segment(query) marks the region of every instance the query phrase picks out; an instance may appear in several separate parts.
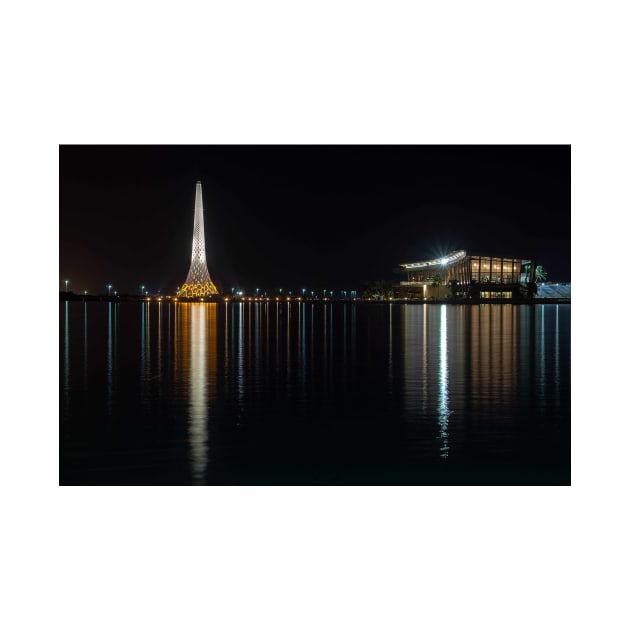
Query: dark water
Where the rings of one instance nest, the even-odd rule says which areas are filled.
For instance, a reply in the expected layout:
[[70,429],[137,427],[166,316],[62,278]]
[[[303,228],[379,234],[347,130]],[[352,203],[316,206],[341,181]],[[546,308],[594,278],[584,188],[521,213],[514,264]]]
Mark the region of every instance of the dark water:
[[499,305],[463,306],[383,304],[240,303],[188,304],[60,302],[60,484],[570,484],[570,305],[525,306]]

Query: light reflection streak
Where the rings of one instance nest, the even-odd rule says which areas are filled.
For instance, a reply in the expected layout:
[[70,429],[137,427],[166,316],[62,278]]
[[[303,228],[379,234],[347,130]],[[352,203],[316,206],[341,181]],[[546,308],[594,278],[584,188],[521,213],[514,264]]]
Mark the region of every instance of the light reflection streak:
[[88,303],[84,302],[84,354],[83,358],[84,374],[84,392],[87,396],[88,386],[88,350],[87,341],[88,337],[87,332],[87,304]]
[[255,305],[255,361],[257,373],[257,381],[258,379],[258,375],[260,368],[259,362],[260,356],[260,310],[261,308],[260,303],[256,302]]
[[403,378],[405,405],[416,422],[419,418],[418,410],[422,409],[422,416],[425,416],[427,371],[426,367],[427,357],[427,346],[425,336],[420,337],[420,318],[422,318],[426,334],[426,311],[424,305],[421,311],[419,306],[406,304],[401,307],[403,311],[404,339],[403,343],[404,353]]
[[449,407],[448,378],[447,325],[447,306],[442,304],[441,309],[440,330],[439,363],[439,376],[440,374],[438,397],[438,414],[440,430],[439,434],[441,439],[440,456],[444,458],[448,456],[449,447],[448,440],[448,420],[450,413]]
[[[388,349],[388,392],[391,396],[392,392],[393,372],[393,365],[392,348],[393,344],[392,331],[392,310],[393,306],[390,302],[389,309],[389,326]],[[345,333],[344,335],[344,349],[345,347]],[[345,311],[344,313],[344,326],[345,324]]]
[[264,380],[267,388],[270,387],[271,372],[270,365],[270,342],[269,338],[270,314],[270,307],[268,303],[264,303],[264,308],[263,315],[265,322],[265,339],[263,356],[264,354]]
[[64,396],[66,417],[69,417],[69,406],[70,386],[69,381],[70,377],[69,340],[69,303],[67,299],[65,302],[65,324],[64,347]]
[[428,313],[426,302],[423,306],[423,311],[422,315],[423,321],[423,331],[422,354],[422,398],[421,396],[422,404],[422,411],[425,416],[427,412],[428,392],[428,329]]
[[173,345],[173,373],[176,377],[178,375],[179,365],[179,343],[180,345],[179,336],[180,338],[179,331],[180,314],[181,306],[179,303],[174,306]]
[[555,368],[555,375],[556,397],[555,395],[556,404],[559,405],[560,399],[558,392],[560,382],[559,367],[559,305],[556,305],[555,322],[555,350],[554,354]]
[[303,356],[302,347],[302,304],[300,303],[297,310],[298,312],[298,322],[297,327],[298,337],[296,347],[297,345],[298,357],[298,364],[301,365],[302,363],[302,354]]
[[276,319],[275,342],[275,354],[274,358],[276,366],[276,372],[280,371],[279,370],[279,302],[276,302]]
[[113,351],[112,328],[112,303],[108,302],[108,319],[107,364],[107,406],[110,416],[112,412],[113,386]]
[[168,350],[167,357],[167,365],[171,365],[171,353],[172,349],[171,338],[171,303],[168,303],[168,310],[167,333],[167,346]]
[[328,304],[324,303],[323,316],[323,380],[325,388],[326,392],[328,388],[328,379],[329,375],[328,366],[328,346],[327,323],[327,305]]
[[312,376],[314,373],[314,312],[314,304],[311,304],[311,309],[310,320],[311,324],[310,329],[310,372]]
[[235,330],[235,323],[236,319],[235,312],[235,308],[237,308],[236,303],[232,302],[231,310],[230,331],[230,356],[235,356],[235,337],[236,339]]
[[347,305],[345,302],[343,305],[343,366],[344,386],[347,381],[347,325]]
[[147,339],[146,346],[146,374],[147,378],[150,378],[151,368],[150,352],[151,348],[150,341],[150,303],[147,303],[146,332]]
[[291,365],[290,348],[291,344],[290,333],[291,327],[290,323],[291,317],[291,304],[289,301],[287,304],[286,337],[286,387],[287,393],[290,398],[291,394],[291,382],[290,377],[291,369]]
[[237,400],[239,408],[239,418],[243,410],[242,408],[244,395],[244,352],[243,348],[244,338],[244,324],[243,320],[244,314],[243,303],[241,302],[238,307],[238,315],[239,319],[238,324],[238,343],[237,366]]
[[190,351],[189,374],[190,393],[189,398],[189,435],[191,464],[193,483],[199,484],[204,482],[208,459],[207,410],[206,342],[206,314],[207,304],[191,304],[186,307],[190,309]]
[[351,379],[354,379],[356,371],[356,357],[357,353],[356,332],[357,325],[356,322],[356,304],[352,302],[351,309],[351,349],[352,353],[351,370]]
[[252,336],[251,332],[252,322],[252,314],[251,316],[252,303],[248,301],[247,320],[248,331],[247,342],[247,363],[248,369],[252,364]]
[[539,352],[540,358],[540,372],[539,379],[541,400],[544,400],[546,387],[545,352],[545,307],[544,303],[541,307],[541,335],[539,344],[540,348]]
[[333,324],[334,308],[334,304],[331,303],[330,310],[329,334],[330,356],[331,369],[330,374],[332,380],[334,376],[334,361],[333,357],[334,353],[333,332],[334,332]]
[[146,362],[145,364],[146,356],[146,312],[145,314],[146,307],[146,303],[141,303],[141,323],[140,340],[141,344],[140,351],[140,366],[141,388],[142,399],[144,400],[146,388]]
[[299,307],[300,311],[300,335],[301,345],[300,343],[301,351],[301,381],[303,396],[304,394],[306,383],[306,333],[305,329],[306,321],[306,304],[300,303]]
[[265,353],[265,355],[268,359],[269,355],[269,323],[270,319],[269,308],[269,304],[265,302],[264,307],[264,313],[266,329]]
[[157,350],[158,354],[157,359],[157,369],[158,389],[160,396],[162,391],[162,347],[161,343],[162,321],[161,323],[162,315],[162,305],[161,301],[158,305],[158,346]]
[[228,304],[226,301],[225,306],[225,311],[224,315],[225,319],[224,336],[224,370],[225,384],[229,383],[229,342],[228,323],[229,315],[228,308]]

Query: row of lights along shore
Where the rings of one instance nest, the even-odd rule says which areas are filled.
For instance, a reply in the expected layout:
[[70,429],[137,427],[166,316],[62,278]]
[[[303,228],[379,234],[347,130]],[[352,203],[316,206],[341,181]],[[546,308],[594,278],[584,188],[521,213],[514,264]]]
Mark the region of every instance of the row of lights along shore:
[[[255,289],[255,295],[249,296],[242,291],[232,287],[231,294],[224,294],[215,298],[227,301],[277,301],[284,299],[288,301],[295,300],[332,300],[336,298],[345,300],[350,299],[357,299],[357,290],[348,291],[346,290],[336,291],[324,289],[321,292],[304,288],[297,295],[293,295],[293,290],[283,294],[283,289],[280,288],[276,291],[267,292],[258,288]],[[159,300],[178,300],[179,286],[174,296],[166,295],[150,295],[148,290],[144,285],[140,285],[140,293],[135,296],[126,293],[129,297],[139,297],[150,300],[151,298]],[[119,297],[119,291],[113,289],[112,283],[105,285],[108,297]],[[65,288],[67,294],[70,280],[64,280]],[[84,296],[91,295],[86,289],[82,292]],[[187,298],[188,301],[196,301],[192,298]],[[199,301],[204,301],[204,298],[199,298]],[[211,297],[206,301],[213,301]],[[268,293],[272,293],[271,297]]]

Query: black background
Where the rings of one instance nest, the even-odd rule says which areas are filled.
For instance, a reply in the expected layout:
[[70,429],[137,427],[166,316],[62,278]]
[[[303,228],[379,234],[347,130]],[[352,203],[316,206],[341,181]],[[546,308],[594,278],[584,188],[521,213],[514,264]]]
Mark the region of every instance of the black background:
[[60,289],[64,279],[70,279],[70,291],[104,293],[109,282],[121,293],[137,293],[142,283],[152,292],[170,293],[183,283],[189,267],[194,209],[195,181],[203,181],[206,243],[209,272],[221,290],[265,288],[358,289],[363,281],[394,278],[392,271],[399,263],[427,259],[461,247],[475,253],[533,258],[548,271],[550,280],[570,281],[570,146],[447,146],[325,145],[147,146],[66,146],[60,146]]

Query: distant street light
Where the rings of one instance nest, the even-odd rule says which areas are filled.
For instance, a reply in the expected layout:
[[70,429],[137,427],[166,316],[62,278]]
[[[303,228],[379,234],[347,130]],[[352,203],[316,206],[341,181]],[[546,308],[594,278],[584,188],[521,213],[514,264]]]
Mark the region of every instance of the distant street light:
[[111,294],[111,289],[112,285],[110,283],[108,286],[107,284],[108,290],[108,296],[112,295]]
[[256,288],[256,296],[258,299],[259,292],[259,288]]
[[68,292],[68,286],[69,280],[65,280],[65,291]]
[[304,288],[302,288],[302,295],[303,297],[306,291],[306,289]]
[[144,293],[144,285],[141,285],[141,295],[145,294]]

